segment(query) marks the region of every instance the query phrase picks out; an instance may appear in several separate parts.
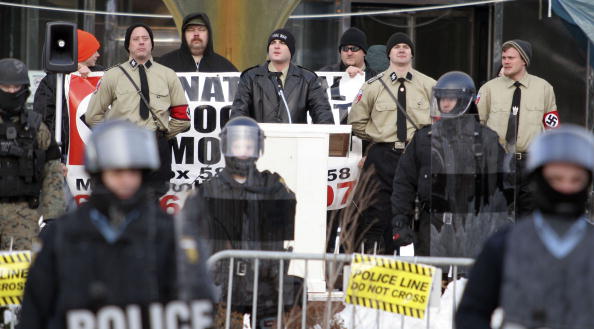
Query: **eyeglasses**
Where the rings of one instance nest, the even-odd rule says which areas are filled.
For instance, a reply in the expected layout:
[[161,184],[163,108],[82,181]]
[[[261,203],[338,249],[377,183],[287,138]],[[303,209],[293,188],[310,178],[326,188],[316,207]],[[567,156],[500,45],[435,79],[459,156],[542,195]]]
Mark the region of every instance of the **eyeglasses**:
[[341,51],[346,52],[350,51],[349,50],[353,52],[357,52],[357,51],[361,50],[361,48],[357,46],[342,46],[341,49]]

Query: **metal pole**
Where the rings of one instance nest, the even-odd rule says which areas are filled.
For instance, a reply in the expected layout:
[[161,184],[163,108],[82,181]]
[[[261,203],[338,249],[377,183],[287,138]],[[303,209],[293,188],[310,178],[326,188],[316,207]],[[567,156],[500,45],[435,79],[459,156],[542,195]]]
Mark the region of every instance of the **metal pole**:
[[[503,9],[504,3],[496,3],[494,6],[493,29],[492,50],[492,67],[501,67],[501,50],[503,34],[503,19],[504,13]],[[498,73],[493,71],[492,74],[494,75]]]
[[[415,13],[410,13],[412,14],[407,15],[408,19],[407,21],[408,29],[407,27],[409,36],[413,43],[416,42],[416,18]],[[415,60],[414,55],[412,59],[413,61],[413,67],[415,63]]]
[[234,262],[234,258],[230,258],[229,273],[228,285],[227,298],[226,312],[225,329],[230,329],[230,318],[231,312],[232,290],[233,278]]
[[257,321],[257,314],[258,290],[259,268],[259,263],[260,259],[259,258],[255,258],[254,263],[254,268],[255,266],[254,272],[253,293],[252,314],[252,328],[254,329],[258,327],[256,327]]
[[277,320],[277,329],[281,329],[282,327],[282,317],[283,305],[284,279],[284,262],[283,260],[279,260],[279,290],[278,297]]
[[592,116],[590,113],[590,97],[592,85],[591,83],[592,79],[591,80],[592,72],[592,63],[590,62],[591,50],[591,46],[592,42],[589,38],[587,41],[586,71],[585,80],[586,90],[585,101],[586,99],[585,106],[585,113],[586,127],[591,131],[593,128],[593,121]]
[[62,113],[63,95],[64,77],[64,73],[57,73],[56,76],[57,81],[56,86],[55,114],[55,139],[60,149],[62,145],[61,139],[62,125]]
[[[92,34],[95,34],[95,15],[93,14],[85,14],[84,17],[84,30]],[[87,10],[95,10],[96,8],[96,1],[94,0],[84,0],[84,8]]]
[[492,49],[493,45],[493,30],[494,12],[492,4],[489,8],[488,31],[487,35],[488,33],[487,47],[488,45],[487,54],[488,61],[487,64],[487,76],[485,80],[486,81],[490,81],[493,76],[493,53]]
[[306,329],[307,309],[307,300],[308,270],[308,260],[305,260],[304,276],[304,280],[302,298],[302,312],[301,327],[302,329]]
[[454,282],[453,289],[453,293],[452,312],[452,328],[455,328],[455,323],[456,303],[456,290],[458,271],[458,266],[454,266],[453,271],[453,278]]

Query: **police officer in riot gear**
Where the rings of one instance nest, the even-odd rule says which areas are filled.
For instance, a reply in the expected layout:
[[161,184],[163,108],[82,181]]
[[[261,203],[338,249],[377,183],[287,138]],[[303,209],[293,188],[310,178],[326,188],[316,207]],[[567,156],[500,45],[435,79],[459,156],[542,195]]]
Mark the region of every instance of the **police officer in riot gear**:
[[[212,253],[227,249],[284,251],[283,241],[294,240],[294,219],[296,202],[294,193],[288,189],[283,180],[278,174],[267,171],[259,171],[256,167],[256,161],[264,151],[264,134],[255,120],[247,117],[238,117],[230,120],[221,131],[221,150],[225,158],[226,167],[213,178],[201,184],[194,193],[186,202],[181,216],[200,223]],[[277,315],[278,280],[280,275],[284,275],[284,306],[292,305],[295,300],[300,281],[286,274],[287,265],[284,273],[278,273],[279,263],[270,261],[261,261],[259,269],[259,281],[257,314],[252,314],[252,318],[257,317],[259,327],[267,327],[266,322]],[[253,291],[254,265],[251,260],[237,260],[234,265],[232,297],[232,310],[243,313],[251,312]],[[217,283],[222,285],[222,301],[226,301],[229,271],[226,264],[219,264],[214,273]]]
[[46,125],[42,123],[42,116],[30,109],[26,108],[26,101],[30,93],[28,71],[24,63],[16,59],[6,58],[0,60],[0,219],[0,248],[5,250],[10,248],[17,249],[31,249],[33,239],[39,231],[38,222],[41,216],[47,221],[57,218],[64,210],[64,198],[62,190],[62,179],[59,149]]
[[491,315],[497,307],[502,307],[504,315],[502,328],[594,328],[594,288],[592,284],[594,277],[594,259],[591,254],[594,249],[594,227],[589,223],[586,211],[588,196],[591,190],[592,177],[594,166],[594,136],[583,128],[567,124],[542,134],[535,139],[528,151],[527,169],[535,199],[536,210],[512,227],[495,234],[487,241],[472,270],[456,318],[456,327],[460,329],[490,328]]
[[[474,83],[468,75],[462,72],[453,71],[445,74],[438,80],[432,91],[431,115],[434,123],[417,131],[411,143],[406,149],[396,172],[393,188],[392,200],[394,242],[397,248],[415,242],[415,254],[422,255],[460,257],[473,257],[479,252],[478,247],[488,236],[509,221],[507,214],[507,202],[504,195],[504,181],[503,162],[505,153],[498,141],[496,133],[479,123],[474,102],[476,93]],[[419,222],[413,226],[415,200],[417,196],[420,202]]]
[[[133,303],[143,308],[151,303],[169,301],[176,297],[176,245],[173,219],[152,202],[146,179],[150,172],[159,168],[159,158],[154,133],[127,121],[106,121],[94,129],[85,151],[85,169],[89,172],[93,191],[89,200],[74,211],[58,219],[43,232],[41,248],[30,269],[25,291],[20,323],[20,328],[64,328],[69,311],[80,309],[93,312],[108,304],[124,307]],[[208,294],[209,285],[203,260],[195,274]],[[201,253],[194,252],[195,262],[203,257]]]

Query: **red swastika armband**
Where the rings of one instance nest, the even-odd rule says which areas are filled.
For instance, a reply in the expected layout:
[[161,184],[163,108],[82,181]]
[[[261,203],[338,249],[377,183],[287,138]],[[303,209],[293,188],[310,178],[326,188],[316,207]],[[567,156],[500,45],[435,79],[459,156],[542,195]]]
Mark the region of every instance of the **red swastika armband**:
[[189,121],[190,117],[189,108],[187,104],[182,105],[174,106],[173,106],[169,108],[170,112],[170,116],[175,119]]
[[556,128],[560,125],[560,121],[558,111],[554,110],[546,113],[543,116],[543,120],[542,120],[544,128],[547,129],[552,129]]

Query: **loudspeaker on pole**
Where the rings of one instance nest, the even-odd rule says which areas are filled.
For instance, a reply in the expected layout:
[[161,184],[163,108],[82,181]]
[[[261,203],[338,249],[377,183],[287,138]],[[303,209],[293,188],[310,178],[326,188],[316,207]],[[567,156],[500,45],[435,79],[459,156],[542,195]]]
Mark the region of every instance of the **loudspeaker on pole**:
[[44,49],[44,58],[43,58],[45,70],[49,72],[66,73],[70,73],[77,70],[77,28],[75,23],[65,22],[48,22],[46,26],[46,35]]

